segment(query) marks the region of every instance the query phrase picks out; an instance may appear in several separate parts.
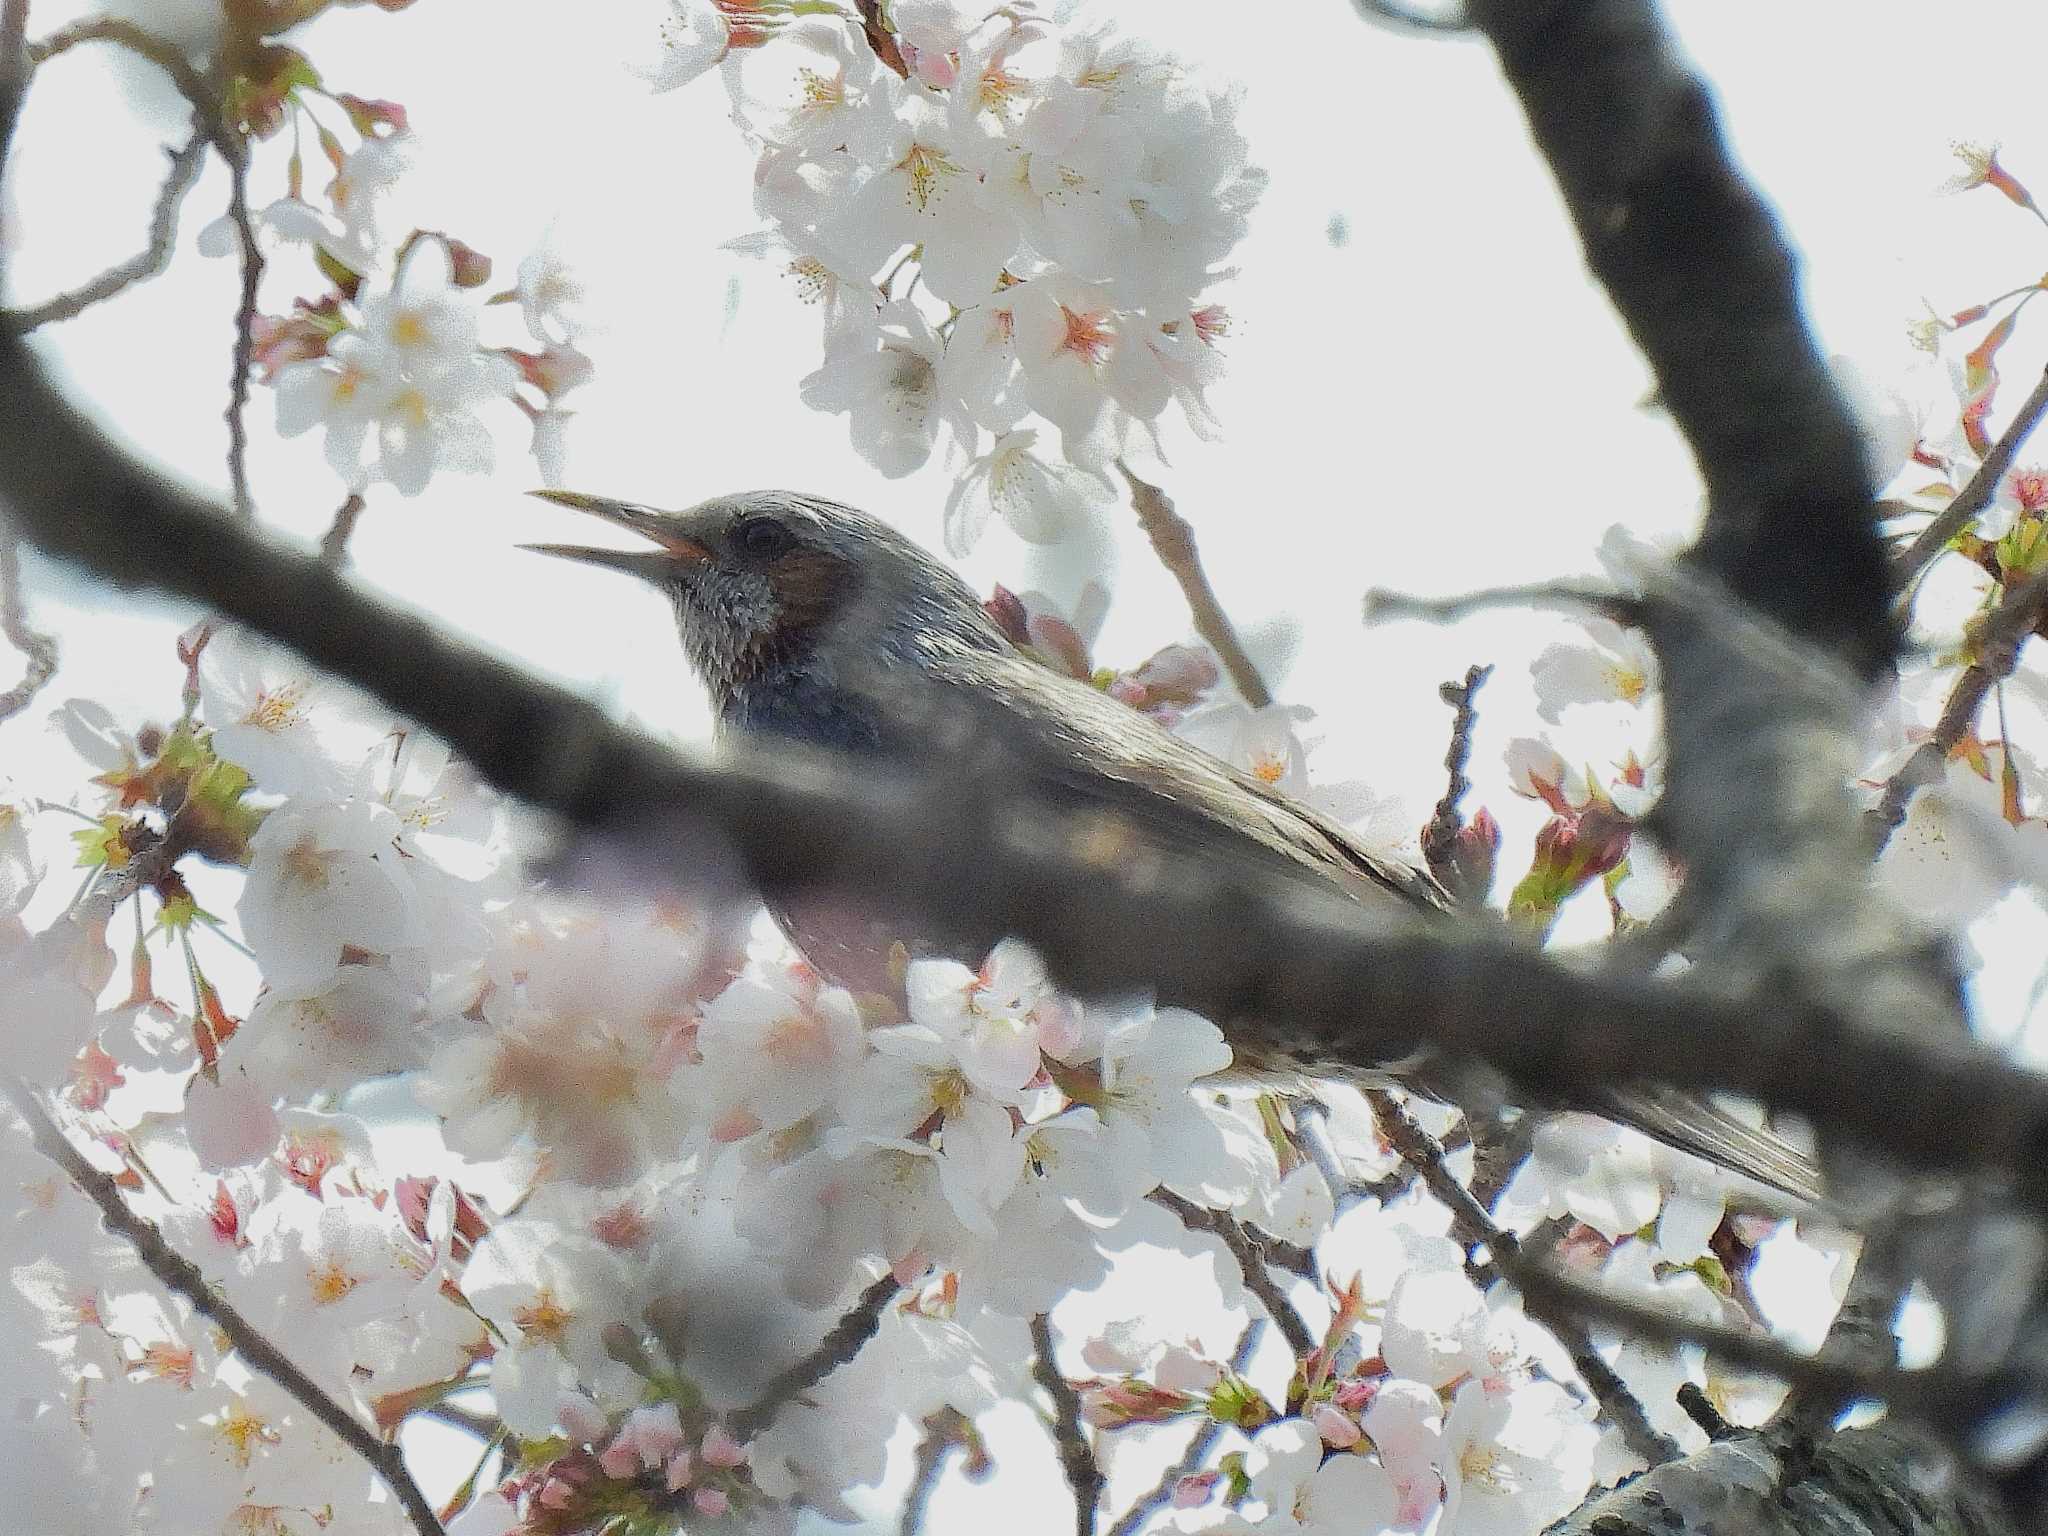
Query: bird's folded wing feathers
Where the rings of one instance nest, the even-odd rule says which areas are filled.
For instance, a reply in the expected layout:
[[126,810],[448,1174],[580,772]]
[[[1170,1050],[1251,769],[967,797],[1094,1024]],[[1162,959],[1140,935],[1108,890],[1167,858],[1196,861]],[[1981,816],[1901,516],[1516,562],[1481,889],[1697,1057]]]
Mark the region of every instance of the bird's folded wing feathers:
[[[1419,909],[1444,909],[1448,900],[1427,873],[1360,848],[1340,827],[1252,776],[1238,771],[1085,683],[1062,677],[1021,655],[957,650],[932,658],[931,674],[954,687],[964,714],[991,713],[991,699],[1029,725],[1006,730],[1000,719],[987,722],[1012,755],[1029,754],[1019,766],[1027,775],[1058,790],[1062,802],[1098,807],[1131,820],[1138,830],[1175,853],[1210,862],[1249,858],[1270,870],[1319,879],[1366,901],[1397,897]],[[1120,783],[1149,793],[1117,794]]]
[[[1097,807],[1128,819],[1142,835],[1197,860],[1246,862],[1286,876],[1313,878],[1371,903],[1395,897],[1419,912],[1444,914],[1451,901],[1429,873],[1362,848],[1342,826],[1252,776],[1239,772],[1085,683],[1061,677],[1022,655],[948,649],[930,659],[930,674],[954,688],[959,709],[969,719],[1003,710],[1022,718],[1008,729],[1000,718],[985,721],[1019,771],[1057,791],[1061,803]],[[1802,1201],[1821,1199],[1821,1176],[1812,1159],[1770,1132],[1751,1127],[1707,1101],[1675,1089],[1647,1085],[1597,1094],[1579,1106]],[[1313,1063],[1304,1042],[1289,1040],[1273,1059],[1289,1076],[1378,1074],[1364,1062]],[[1256,1077],[1267,1070],[1259,1041],[1238,1031],[1232,1040],[1244,1066]],[[1118,794],[1122,783],[1149,793]]]

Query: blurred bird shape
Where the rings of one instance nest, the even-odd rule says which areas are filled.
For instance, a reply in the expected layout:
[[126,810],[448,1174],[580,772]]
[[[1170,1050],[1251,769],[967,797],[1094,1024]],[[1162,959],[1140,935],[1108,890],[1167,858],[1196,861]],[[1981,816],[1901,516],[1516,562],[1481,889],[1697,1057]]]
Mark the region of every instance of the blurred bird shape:
[[[688,659],[708,691],[721,729],[855,754],[917,777],[948,766],[997,775],[1047,804],[1101,816],[1189,868],[1312,882],[1399,917],[1446,916],[1451,900],[1428,873],[1363,849],[1333,820],[1191,745],[1105,693],[1037,663],[1014,648],[961,577],[894,528],[857,509],[795,492],[764,490],[722,496],[676,512],[562,490],[534,495],[598,517],[648,541],[640,550],[539,543],[531,550],[631,574],[670,598]],[[1821,1197],[1819,1172],[1804,1153],[1707,1102],[1670,1088],[1591,1092],[1579,1106],[1636,1127],[1659,1140],[1805,1201]],[[1334,1042],[1276,1019],[1221,1020],[1239,1077],[1291,1085],[1315,1077],[1405,1085],[1458,1102],[1458,1083],[1491,1082],[1474,1069],[1421,1058],[1368,1062],[1340,1059]],[[891,991],[891,948],[910,925],[878,904],[862,914],[804,900],[776,908],[777,920],[818,971],[860,992]]]

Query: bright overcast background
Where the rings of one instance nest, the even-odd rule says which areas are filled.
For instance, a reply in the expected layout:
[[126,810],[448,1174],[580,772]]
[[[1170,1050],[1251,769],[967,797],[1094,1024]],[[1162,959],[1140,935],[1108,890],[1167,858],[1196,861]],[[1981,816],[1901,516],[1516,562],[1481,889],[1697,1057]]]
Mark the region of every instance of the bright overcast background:
[[[1412,624],[1363,629],[1359,597],[1374,585],[1432,594],[1590,571],[1601,532],[1618,521],[1647,536],[1683,534],[1697,517],[1698,481],[1670,424],[1643,406],[1650,379],[1583,265],[1553,187],[1483,44],[1395,35],[1362,23],[1344,1],[1121,0],[1103,10],[1246,93],[1240,124],[1272,180],[1220,299],[1233,311],[1229,377],[1210,393],[1224,441],[1171,433],[1159,478],[1194,525],[1215,584],[1286,700],[1315,706],[1331,741],[1317,770],[1407,796],[1419,823],[1440,787],[1447,719],[1435,686],[1474,661],[1496,661],[1476,777],[1500,811],[1499,743],[1534,726],[1525,666],[1555,622],[1510,614],[1443,632]],[[775,269],[719,250],[752,229],[751,163],[715,76],[660,97],[623,72],[610,0],[422,0],[403,14],[344,9],[295,35],[332,88],[404,102],[424,150],[407,201],[415,219],[494,256],[500,288],[550,221],[593,287],[596,381],[575,395],[567,484],[677,507],[727,490],[781,484],[868,506],[936,545],[946,470],[885,482],[851,450],[844,421],[805,410],[796,383],[819,362],[818,320]],[[2039,109],[2048,6],[2023,0],[1678,0],[1667,8],[1686,47],[1716,86],[1734,144],[1804,254],[1811,312],[1825,344],[1883,378],[1913,364],[1903,329],[1925,300],[1944,313],[2026,283],[2048,268],[2048,230],[1991,192],[1938,200],[1951,138],[2004,142],[2007,167],[2048,190],[2048,124]],[[538,483],[522,417],[501,407],[496,474],[440,477],[416,500],[376,486],[351,549],[360,579],[656,725],[701,731],[702,713],[660,600],[619,578],[518,553],[520,540],[584,537],[577,519],[519,494]],[[38,78],[9,177],[10,302],[32,302],[133,252],[183,110],[155,80],[104,50],[79,49]],[[188,202],[172,273],[41,338],[86,400],[135,445],[197,483],[222,491],[233,264],[196,255],[193,238],[227,200],[216,164]],[[168,639],[193,613],[109,594],[34,559],[27,573],[35,619],[63,642],[63,672],[34,715],[70,695],[98,697],[128,722],[174,714],[179,674]],[[1127,666],[1188,631],[1185,609],[1117,506],[1080,549],[1047,555],[993,524],[967,574],[1068,599],[1106,548],[1116,598],[1097,659]],[[264,522],[297,538],[316,539],[345,493],[311,436],[281,442],[262,387],[251,404],[253,493]],[[0,730],[0,768],[19,790],[68,795],[80,780],[37,723]],[[274,264],[264,308],[316,291],[309,268],[290,255]],[[255,171],[258,205],[284,192],[283,147],[272,146]],[[2002,371],[2024,382],[2045,352],[2023,326]],[[46,0],[33,11],[38,34],[78,12]]]

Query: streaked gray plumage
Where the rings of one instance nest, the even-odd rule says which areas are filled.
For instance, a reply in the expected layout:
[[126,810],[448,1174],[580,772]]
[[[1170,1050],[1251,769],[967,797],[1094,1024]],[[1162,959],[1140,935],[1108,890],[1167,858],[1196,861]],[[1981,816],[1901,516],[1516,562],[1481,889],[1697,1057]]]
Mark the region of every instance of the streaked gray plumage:
[[[1089,685],[1057,674],[1017,652],[958,575],[887,524],[839,503],[784,491],[741,492],[674,513],[569,492],[535,493],[638,533],[654,546],[640,551],[543,544],[533,549],[637,575],[670,596],[687,656],[709,691],[722,728],[852,752],[921,771],[935,758],[970,755],[994,772],[1020,776],[1064,805],[1101,807],[1155,846],[1190,860],[1311,880],[1403,913],[1447,911],[1450,902],[1428,874],[1361,849],[1340,826],[1254,777],[1234,770]],[[1806,1199],[1819,1195],[1811,1162],[1773,1137],[1681,1093],[1604,1094],[1589,1106],[1677,1146]],[[777,913],[813,962],[857,987],[877,974],[898,928],[883,914],[852,922],[818,913]],[[1252,1074],[1358,1076],[1360,1070],[1290,1041],[1283,1025],[1222,1021],[1242,1067]]]

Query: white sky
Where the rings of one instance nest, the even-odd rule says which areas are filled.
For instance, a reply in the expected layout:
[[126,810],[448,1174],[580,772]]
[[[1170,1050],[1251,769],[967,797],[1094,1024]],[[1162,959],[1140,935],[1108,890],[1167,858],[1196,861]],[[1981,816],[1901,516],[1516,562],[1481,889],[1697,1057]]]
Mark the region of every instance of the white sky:
[[[1621,520],[1643,535],[1680,534],[1695,520],[1696,478],[1669,424],[1636,408],[1650,380],[1581,263],[1552,187],[1482,44],[1402,38],[1361,24],[1344,2],[1256,7],[1237,0],[1128,0],[1110,7],[1129,27],[1247,83],[1242,123],[1272,182],[1222,299],[1236,315],[1229,379],[1211,394],[1227,440],[1174,439],[1161,480],[1193,523],[1224,603],[1277,664],[1283,632],[1301,637],[1281,694],[1319,709],[1333,740],[1321,768],[1409,795],[1418,820],[1439,789],[1446,719],[1435,685],[1478,659],[1503,664],[1483,702],[1482,771],[1506,736],[1533,727],[1523,662],[1557,630],[1551,621],[1504,615],[1445,633],[1415,624],[1362,630],[1359,595],[1374,584],[1434,594],[1589,570],[1600,532]],[[611,329],[590,343],[600,374],[574,403],[570,484],[674,506],[749,485],[784,484],[867,505],[934,542],[948,480],[940,467],[885,483],[850,450],[843,420],[804,410],[795,383],[818,362],[817,320],[770,271],[716,249],[751,229],[748,156],[714,77],[658,98],[620,74],[583,8],[546,0],[432,0],[395,17],[359,6],[301,34],[331,87],[404,101],[424,144],[418,217],[495,256],[502,285],[551,217],[587,264]],[[2048,9],[2032,0],[1680,0],[1669,7],[1683,42],[1717,85],[1737,147],[1806,253],[1811,310],[1830,350],[1855,352],[1880,373],[1910,361],[1901,330],[1924,297],[1946,312],[2029,280],[2048,265],[2048,232],[1990,192],[1935,201],[1951,138],[2004,139],[2006,165],[2048,195],[2048,125],[2038,108]],[[536,484],[521,419],[505,408],[495,476],[440,479],[416,501],[376,488],[352,549],[364,580],[650,720],[688,727],[701,718],[662,604],[617,578],[517,553],[516,542],[584,531],[519,492]],[[128,255],[139,242],[178,108],[146,75],[84,50],[52,67],[31,101],[10,186],[12,298],[29,302]],[[199,483],[221,489],[233,264],[197,258],[191,239],[226,201],[217,167],[190,201],[169,277],[47,334],[45,342],[119,431]],[[28,571],[38,619],[65,642],[65,673],[46,701],[91,694],[132,719],[174,713],[178,677],[167,638],[185,616],[143,601],[105,601],[38,560]],[[310,439],[280,443],[263,389],[252,403],[254,493],[266,522],[315,538],[344,493]],[[1100,535],[1116,555],[1116,603],[1098,659],[1128,665],[1187,631],[1179,596],[1116,513]],[[1077,567],[1019,545],[997,526],[969,567],[973,580],[1072,595]],[[0,737],[0,773],[35,792],[67,792],[36,724],[16,721]],[[264,292],[273,313],[313,284],[288,258]],[[2003,371],[2022,382],[2048,351],[2023,328]],[[258,203],[283,191],[282,149],[258,168]],[[34,30],[48,31],[75,8],[40,3]]]

